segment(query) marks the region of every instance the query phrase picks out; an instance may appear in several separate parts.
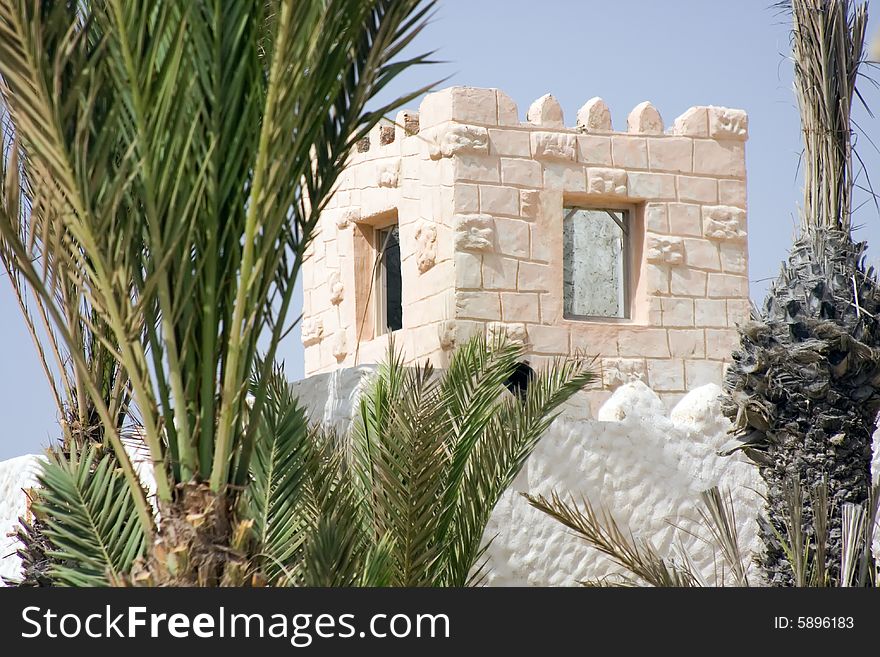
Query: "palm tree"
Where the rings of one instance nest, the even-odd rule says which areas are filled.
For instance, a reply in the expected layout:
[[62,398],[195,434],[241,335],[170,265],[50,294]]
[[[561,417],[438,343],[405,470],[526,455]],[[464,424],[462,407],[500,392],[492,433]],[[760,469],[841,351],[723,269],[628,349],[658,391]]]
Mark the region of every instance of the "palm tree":
[[[44,471],[40,508],[71,504],[93,521],[95,531],[73,550],[101,562],[80,583],[123,575],[142,552],[152,582],[211,584],[235,581],[234,564],[216,560],[219,553],[239,540],[240,526],[233,521],[241,487],[248,483],[276,349],[288,326],[294,281],[321,212],[352,147],[384,115],[424,91],[420,90],[371,111],[367,109],[380,90],[405,68],[427,61],[423,55],[403,61],[397,56],[419,32],[433,3],[418,0],[188,1],[105,0],[49,3],[0,0],[0,89],[9,126],[0,163],[2,258],[52,337],[36,336],[58,362],[46,374],[72,373],[75,383],[67,397],[55,394],[62,416],[87,414],[80,428],[97,440],[70,442]],[[140,427],[156,484],[159,525],[123,441],[121,417]],[[258,347],[264,348],[258,386],[249,387]],[[192,543],[218,548],[193,552],[184,568],[179,555]],[[123,543],[110,550],[104,530]]]
[[[266,386],[266,405],[259,421],[247,485],[226,517],[212,502],[186,519],[175,517],[161,520],[164,532],[175,532],[175,550],[165,541],[148,549],[149,539],[133,517],[136,512],[126,479],[115,470],[114,458],[91,442],[67,457],[56,453],[40,474],[42,490],[33,510],[44,525],[51,565],[45,573],[48,585],[144,585],[204,583],[191,580],[193,569],[223,572],[220,584],[286,586],[464,586],[481,582],[488,543],[483,537],[492,509],[524,464],[561,405],[595,377],[577,360],[560,361],[534,377],[519,396],[506,391],[505,384],[520,364],[522,347],[509,344],[489,344],[478,334],[456,352],[441,377],[428,365],[408,369],[392,350],[363,394],[354,424],[348,434],[340,436],[309,425],[281,368],[276,367],[265,384],[259,379],[261,367],[255,367],[251,390]],[[204,523],[213,526],[230,521],[228,542],[211,544],[210,537],[193,529]]]
[[[760,559],[771,585],[793,585],[798,578],[781,538],[787,534],[788,502],[792,481],[812,492],[826,486],[830,514],[824,567],[830,581],[839,581],[844,548],[841,510],[848,504],[866,508],[869,498],[871,445],[880,403],[880,292],[874,270],[865,265],[865,244],[852,240],[852,203],[856,182],[851,111],[858,94],[856,85],[863,56],[868,6],[846,0],[793,0],[781,3],[791,13],[795,84],[801,116],[804,184],[801,230],[776,281],[771,286],[759,318],[741,328],[741,344],[727,375],[724,412],[734,423],[737,449],[741,449],[757,463],[766,485],[766,516],[759,527],[766,552]],[[806,505],[798,515],[799,529],[814,552],[817,545],[812,505]]]
[[510,344],[490,344],[477,335],[455,352],[447,369],[439,375],[429,365],[407,368],[393,348],[359,401],[358,411],[350,432],[338,437],[316,428],[307,431],[303,412],[296,404],[292,389],[278,371],[271,380],[268,410],[259,432],[253,465],[253,481],[242,498],[238,513],[252,523],[250,555],[246,570],[271,584],[335,586],[370,585],[403,586],[462,586],[479,583],[482,579],[485,528],[496,502],[511,483],[564,402],[595,378],[579,361],[560,361],[533,378],[521,399],[503,387],[522,359],[522,347]]
[[[32,3],[21,0],[0,0],[0,79],[10,124],[0,165],[0,256],[12,272],[29,322],[50,381],[76,389],[67,399],[56,394],[61,415],[86,411],[87,439],[66,440],[43,468],[33,504],[37,531],[22,532],[35,583],[55,585],[462,585],[479,582],[488,516],[563,403],[594,378],[580,361],[559,362],[512,396],[505,385],[521,367],[522,348],[474,339],[458,350],[442,378],[428,366],[407,369],[393,351],[363,397],[353,430],[341,438],[309,425],[273,355],[287,328],[293,284],[316,223],[352,146],[385,114],[418,92],[369,113],[364,107],[400,71],[426,58],[393,59],[417,34],[432,3],[415,0],[320,0],[264,2],[138,2]],[[142,438],[157,494],[150,500],[122,439],[131,424]]]

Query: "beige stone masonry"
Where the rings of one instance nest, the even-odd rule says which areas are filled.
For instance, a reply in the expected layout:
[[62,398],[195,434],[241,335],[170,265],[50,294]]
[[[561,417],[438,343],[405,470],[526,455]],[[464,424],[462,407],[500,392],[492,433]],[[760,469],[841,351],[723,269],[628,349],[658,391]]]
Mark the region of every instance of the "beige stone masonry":
[[[383,359],[390,337],[375,328],[377,230],[399,224],[404,328],[393,336],[409,362],[429,360],[443,368],[453,349],[472,334],[503,335],[526,346],[529,361],[537,367],[554,356],[579,353],[595,357],[602,383],[589,393],[593,406],[622,384],[639,378],[670,400],[705,382],[718,382],[737,340],[736,326],[749,318],[745,147],[749,119],[744,111],[712,106],[691,107],[666,128],[659,111],[647,101],[619,119],[624,131],[614,132],[611,110],[600,97],[591,98],[577,111],[573,127],[567,127],[560,103],[549,93],[534,101],[522,118],[514,102],[501,90],[453,87],[426,96],[417,112],[408,109],[381,123],[356,147],[321,218],[303,268],[304,314],[302,329],[307,375]],[[629,306],[627,319],[570,319],[565,316],[562,294],[563,206],[629,210]]]

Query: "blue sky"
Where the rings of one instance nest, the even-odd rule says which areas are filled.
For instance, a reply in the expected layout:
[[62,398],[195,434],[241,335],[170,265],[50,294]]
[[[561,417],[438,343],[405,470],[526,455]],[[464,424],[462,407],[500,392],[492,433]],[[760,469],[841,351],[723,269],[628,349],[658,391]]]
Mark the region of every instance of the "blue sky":
[[[798,114],[792,90],[787,18],[768,6],[772,0],[571,0],[441,0],[435,17],[416,42],[413,50],[433,50],[444,63],[408,72],[385,92],[386,98],[446,77],[449,84],[503,88],[518,104],[522,118],[533,99],[552,92],[562,104],[568,125],[573,125],[576,110],[591,96],[602,96],[611,108],[615,129],[624,129],[628,112],[642,100],[651,100],[668,124],[692,105],[711,104],[745,108],[750,114],[750,138],[747,146],[751,298],[761,301],[793,238],[801,189],[796,175],[800,148]],[[5,276],[0,276],[0,459],[38,450],[58,434],[57,420],[43,377]],[[868,137],[878,142],[877,121],[860,108],[855,117],[867,136],[859,137],[860,154],[880,185],[880,156]],[[866,202],[856,214],[856,223],[865,226],[856,234],[880,251],[880,222],[872,202]],[[302,350],[297,331],[292,332],[280,349],[291,378],[302,377]],[[862,84],[863,93],[872,106],[880,108],[880,94],[868,84]],[[873,249],[868,257],[877,262]],[[859,201],[870,201],[867,193]]]

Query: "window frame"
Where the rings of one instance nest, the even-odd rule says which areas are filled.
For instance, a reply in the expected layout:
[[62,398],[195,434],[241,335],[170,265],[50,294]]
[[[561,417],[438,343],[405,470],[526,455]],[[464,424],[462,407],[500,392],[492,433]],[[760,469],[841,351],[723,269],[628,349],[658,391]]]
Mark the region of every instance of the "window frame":
[[[636,208],[629,204],[569,202],[564,201],[562,208],[562,219],[560,225],[562,229],[562,246],[563,252],[561,278],[560,282],[561,296],[562,319],[566,321],[581,322],[627,323],[632,322],[634,313],[633,304],[634,291],[633,262],[635,245],[636,217]],[[565,289],[565,243],[564,224],[571,211],[607,212],[610,216],[614,212],[623,213],[623,224],[621,228],[624,234],[622,258],[623,262],[621,304],[624,312],[622,316],[584,315],[569,314],[566,310]]]
[[388,325],[387,308],[387,269],[385,264],[384,249],[385,235],[396,228],[398,232],[398,247],[400,251],[400,225],[397,220],[373,227],[374,256],[376,260],[375,273],[373,283],[373,320],[374,324],[373,337],[376,338],[403,329],[403,290],[402,255],[400,259],[401,270],[400,275],[401,310],[401,329],[391,330]]

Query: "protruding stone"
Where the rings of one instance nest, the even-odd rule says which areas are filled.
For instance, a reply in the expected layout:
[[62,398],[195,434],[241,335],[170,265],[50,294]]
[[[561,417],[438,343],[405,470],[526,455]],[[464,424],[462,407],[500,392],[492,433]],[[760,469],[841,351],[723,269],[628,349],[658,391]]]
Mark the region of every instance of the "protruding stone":
[[540,192],[536,190],[520,190],[520,213],[522,217],[529,219],[533,219],[537,217],[540,206]]
[[745,225],[746,213],[743,209],[728,206],[712,206],[703,208],[703,235],[709,239],[728,241],[742,241],[746,239]]
[[337,305],[341,303],[344,297],[344,285],[342,281],[340,273],[338,271],[334,271],[329,275],[328,284],[330,288],[330,300],[333,305]]
[[379,187],[394,188],[398,186],[400,165],[400,158],[394,158],[394,159],[382,162],[378,165],[377,172],[377,183]]
[[525,323],[489,322],[486,327],[487,333],[487,342],[492,345],[498,340],[503,340],[509,343],[526,346],[528,343],[528,337]]
[[533,157],[543,159],[557,159],[574,161],[576,158],[576,135],[556,132],[533,132],[531,135],[531,141]]
[[438,159],[442,157],[450,157],[457,154],[487,154],[489,141],[488,132],[486,128],[478,126],[456,124],[451,126],[440,135],[436,143],[436,147],[431,150],[431,159]]
[[699,106],[697,107],[692,107],[675,119],[673,126],[673,134],[677,135],[695,137],[705,137],[709,136],[708,121],[708,112],[706,107]]
[[442,320],[437,326],[439,344],[442,350],[449,351],[455,348],[456,344],[456,339],[457,333],[455,320]]
[[389,118],[382,118],[377,124],[373,126],[369,133],[370,149],[375,149],[389,144],[393,142],[395,138],[395,125]]
[[335,332],[333,336],[332,347],[332,353],[337,362],[343,361],[348,354],[346,334],[345,330],[341,329]]
[[683,263],[685,253],[682,238],[650,235],[648,239],[646,258],[648,262],[672,265],[679,265]]
[[748,115],[744,110],[710,106],[708,110],[709,136],[716,139],[731,139],[746,140],[748,137]]
[[396,139],[402,139],[419,133],[419,116],[418,112],[411,110],[402,110],[397,113],[395,120]]
[[626,170],[602,168],[589,168],[587,171],[588,188],[588,193],[602,195],[627,196],[627,174]]
[[548,93],[534,101],[528,110],[527,115],[528,122],[537,125],[549,127],[564,127],[564,121],[562,109],[555,97]]
[[[613,359],[602,359],[600,364],[603,386],[609,389],[616,389],[623,385],[638,381],[642,381],[647,378],[646,365],[644,359],[627,359],[615,358]],[[622,415],[616,414],[613,419],[620,420],[625,417],[625,413]],[[606,421],[611,418],[604,418]]]
[[498,124],[503,126],[506,125],[519,125],[519,119],[518,108],[516,104],[505,92],[496,89],[497,102],[498,108]]
[[437,253],[437,233],[436,228],[433,224],[422,221],[417,227],[415,235],[415,239],[417,247],[416,254],[416,259],[418,270],[423,274],[435,265]]
[[321,318],[317,317],[304,320],[302,325],[301,334],[302,343],[306,346],[310,346],[319,342],[323,339],[324,331],[323,322]]
[[644,101],[635,107],[630,114],[628,118],[628,132],[642,134],[662,134],[664,129],[662,119],[656,108],[648,101]]
[[356,145],[356,149],[358,153],[363,153],[369,151],[371,143],[369,136],[366,136],[357,141]]
[[454,217],[455,235],[455,246],[457,250],[478,251],[492,251],[494,247],[495,228],[493,216],[482,214],[472,214],[468,215],[458,215]]
[[603,99],[599,97],[593,97],[584,104],[577,113],[577,127],[582,130],[588,132],[610,132],[613,130],[611,113],[607,105]]
[[343,230],[347,228],[351,223],[355,223],[359,221],[361,217],[360,210],[357,208],[347,208],[338,212],[336,216],[336,225],[338,229]]

